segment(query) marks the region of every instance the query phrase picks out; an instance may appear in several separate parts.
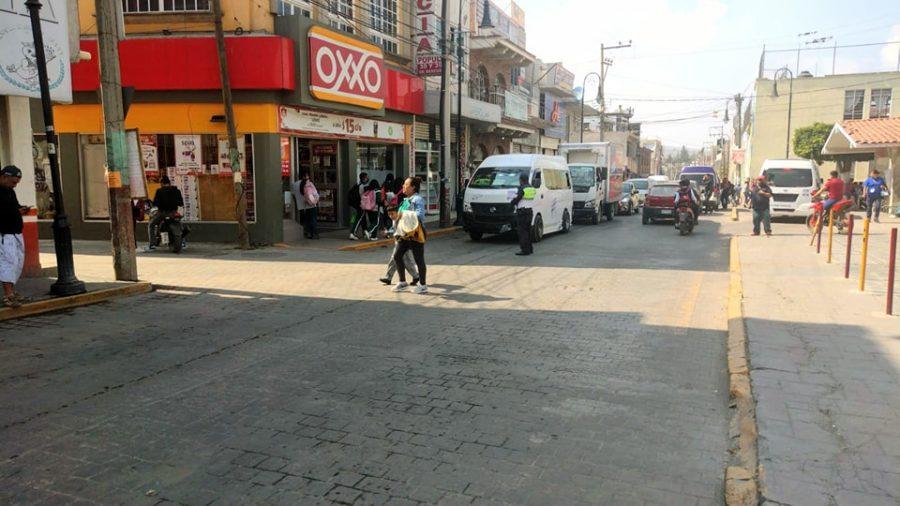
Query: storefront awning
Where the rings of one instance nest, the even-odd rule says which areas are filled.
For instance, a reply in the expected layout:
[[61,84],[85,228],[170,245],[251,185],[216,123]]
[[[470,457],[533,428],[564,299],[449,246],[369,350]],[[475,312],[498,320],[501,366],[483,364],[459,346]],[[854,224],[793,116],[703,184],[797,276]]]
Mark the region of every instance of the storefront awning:
[[878,118],[880,119],[856,120],[847,120],[834,125],[823,147],[822,154],[827,155],[873,154],[883,150],[900,148],[900,118]]

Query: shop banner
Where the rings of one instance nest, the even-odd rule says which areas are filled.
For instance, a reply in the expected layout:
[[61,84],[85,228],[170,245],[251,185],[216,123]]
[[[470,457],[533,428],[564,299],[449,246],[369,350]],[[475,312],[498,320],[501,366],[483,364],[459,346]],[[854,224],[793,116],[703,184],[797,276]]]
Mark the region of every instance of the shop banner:
[[290,137],[280,137],[281,166],[282,178],[290,178],[291,162]]
[[[40,98],[40,91],[33,36],[28,10],[24,1],[10,1],[0,8],[0,95],[25,96],[33,98]],[[42,0],[43,6],[40,11],[42,31],[50,92],[51,97],[55,102],[72,103],[72,86],[70,68],[68,25],[68,12],[66,0]]]
[[201,153],[201,135],[174,135],[175,151],[176,175],[182,176],[200,171],[202,158]]
[[385,83],[386,79],[382,49],[378,46],[354,39],[320,26],[311,27],[308,34],[310,74],[309,89],[312,96],[320,100],[354,105],[372,109],[379,109],[383,108],[386,91]]
[[146,183],[142,149],[140,142],[140,138],[137,130],[131,130],[125,131],[128,157],[128,181],[132,198],[149,198]]
[[528,121],[528,102],[524,97],[511,90],[505,90],[505,99],[504,112],[507,117],[522,121]]
[[140,135],[141,151],[144,165],[144,169],[147,175],[155,176],[158,175],[159,169],[157,140],[156,135]]
[[182,175],[178,173],[179,169],[170,167],[167,172],[174,186],[178,187],[182,194],[184,205],[182,209],[184,221],[200,221],[200,212],[199,191],[197,177],[193,175]]
[[407,133],[405,125],[398,123],[366,118],[353,117],[301,109],[281,105],[279,113],[279,127],[282,132],[288,133],[319,134],[330,137],[350,138],[368,140],[377,140],[395,143],[407,143]]

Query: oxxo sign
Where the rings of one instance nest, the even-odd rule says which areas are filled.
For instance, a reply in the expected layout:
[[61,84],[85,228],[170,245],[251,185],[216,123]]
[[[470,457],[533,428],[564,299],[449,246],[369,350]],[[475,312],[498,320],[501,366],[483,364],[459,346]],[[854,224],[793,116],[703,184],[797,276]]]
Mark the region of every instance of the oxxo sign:
[[380,109],[384,106],[385,88],[385,73],[382,50],[377,46],[359,41],[316,25],[309,30],[310,94],[318,100],[350,104],[372,109]]

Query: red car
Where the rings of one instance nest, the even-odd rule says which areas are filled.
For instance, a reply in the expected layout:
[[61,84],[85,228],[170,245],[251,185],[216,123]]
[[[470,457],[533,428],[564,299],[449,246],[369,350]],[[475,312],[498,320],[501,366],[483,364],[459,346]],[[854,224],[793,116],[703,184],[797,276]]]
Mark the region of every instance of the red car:
[[674,219],[674,203],[678,188],[678,183],[656,183],[650,188],[645,200],[642,212],[642,223],[645,225],[655,220],[665,219],[670,220]]

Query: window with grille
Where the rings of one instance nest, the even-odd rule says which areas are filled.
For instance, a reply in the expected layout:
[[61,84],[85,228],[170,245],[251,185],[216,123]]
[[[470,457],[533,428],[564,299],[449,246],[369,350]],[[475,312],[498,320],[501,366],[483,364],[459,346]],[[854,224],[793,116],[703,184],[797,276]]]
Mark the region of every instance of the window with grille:
[[886,118],[890,116],[892,95],[892,91],[889,87],[888,89],[875,89],[871,90],[869,118]]
[[864,99],[864,90],[846,90],[845,94],[844,113],[843,118],[844,120],[857,119],[862,119],[863,115]]
[[149,13],[172,12],[208,12],[210,8],[209,0],[123,0],[123,13]]
[[489,101],[489,91],[488,93],[489,80],[487,71],[484,66],[479,66],[476,72],[473,73],[472,78],[469,82],[470,86],[470,96],[475,99],[480,101],[487,102]]
[[371,34],[375,42],[381,46],[387,53],[399,54],[398,27],[397,0],[370,0]]
[[278,15],[283,16],[287,16],[297,14],[309,18],[311,17],[311,5],[310,0],[278,0]]
[[328,22],[331,27],[343,32],[352,34],[355,30],[353,20],[353,0],[330,0],[328,3],[327,14]]

